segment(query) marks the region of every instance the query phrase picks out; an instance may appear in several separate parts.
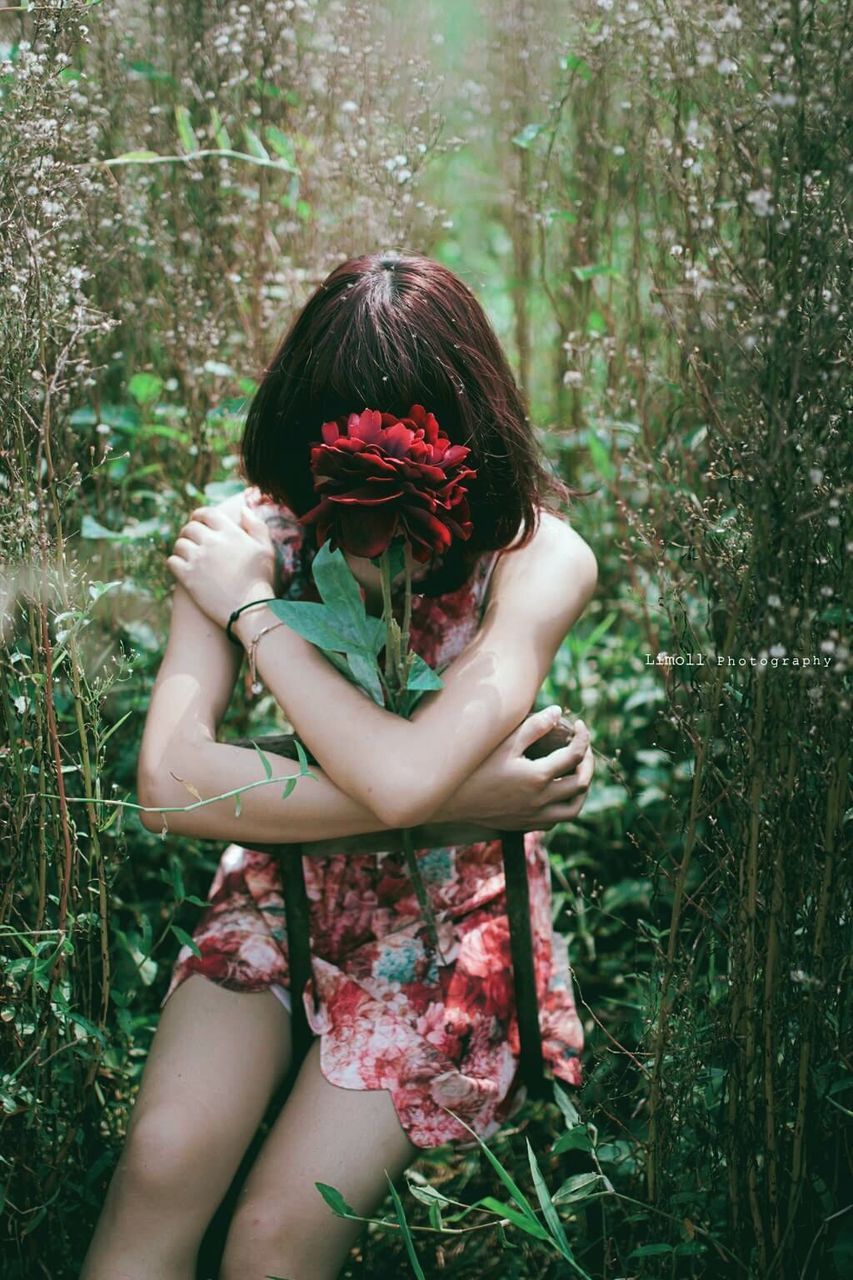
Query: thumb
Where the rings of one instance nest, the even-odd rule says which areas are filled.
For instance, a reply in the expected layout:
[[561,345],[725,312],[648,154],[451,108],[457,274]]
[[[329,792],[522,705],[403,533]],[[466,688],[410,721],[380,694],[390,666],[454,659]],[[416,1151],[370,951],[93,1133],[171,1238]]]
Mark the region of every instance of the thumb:
[[259,537],[265,540],[269,538],[269,531],[265,522],[249,508],[244,506],[241,511],[241,523],[246,531],[257,538]]
[[516,746],[522,753],[535,742],[545,736],[558,722],[562,713],[561,708],[556,704],[531,714],[523,721],[516,734]]

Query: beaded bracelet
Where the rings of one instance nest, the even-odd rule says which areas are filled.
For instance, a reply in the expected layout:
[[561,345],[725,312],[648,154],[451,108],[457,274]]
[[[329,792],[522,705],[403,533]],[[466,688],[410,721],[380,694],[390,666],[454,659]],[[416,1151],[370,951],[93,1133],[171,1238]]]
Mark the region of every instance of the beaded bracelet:
[[242,647],[242,642],[232,634],[232,627],[242,613],[251,608],[274,601],[278,597],[270,597],[249,602],[232,611],[228,619],[225,630],[226,635],[231,642]]

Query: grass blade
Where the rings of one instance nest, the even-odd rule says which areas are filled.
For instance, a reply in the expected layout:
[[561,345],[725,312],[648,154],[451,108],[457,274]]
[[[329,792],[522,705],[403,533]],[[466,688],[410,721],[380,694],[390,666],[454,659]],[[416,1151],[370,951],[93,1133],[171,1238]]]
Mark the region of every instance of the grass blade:
[[473,1136],[502,1182],[509,1192],[513,1200],[527,1219],[541,1229],[541,1225],[532,1207],[524,1194],[515,1182],[509,1173],[489,1148],[469,1125],[454,1113],[448,1110],[449,1114]]
[[388,1173],[385,1171],[395,1211],[401,1230],[409,1258],[417,1280],[426,1280],[415,1250],[414,1243],[400,1198]]
[[534,1185],[542,1212],[554,1242],[562,1255],[585,1280],[592,1280],[576,1261],[562,1223],[552,1201],[544,1178],[532,1147],[528,1138],[527,1143],[528,1158]]

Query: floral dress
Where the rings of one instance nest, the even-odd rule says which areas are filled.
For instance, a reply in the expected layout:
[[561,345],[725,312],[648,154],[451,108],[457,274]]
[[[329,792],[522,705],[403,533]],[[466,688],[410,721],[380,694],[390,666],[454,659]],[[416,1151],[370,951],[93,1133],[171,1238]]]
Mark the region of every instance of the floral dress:
[[[492,841],[419,850],[418,859],[439,929],[440,958],[424,942],[425,927],[402,852],[303,858],[311,921],[312,979],[300,993],[312,1031],[321,1038],[321,1071],[331,1083],[349,1089],[388,1089],[401,1123],[414,1146],[426,1148],[471,1137],[444,1109],[455,1111],[480,1136],[487,1139],[523,1103],[501,844]],[[195,972],[236,991],[285,990],[289,982],[282,885],[276,856],[231,844],[224,850],[208,895],[208,904],[192,935],[201,955],[184,945],[178,953],[163,1004],[180,983]],[[569,1085],[582,1084],[583,1029],[575,1005],[565,938],[552,930],[549,863],[541,832],[525,834],[540,1025],[546,1066]],[[410,644],[433,667],[452,662],[476,633],[496,552],[486,552],[462,587],[439,597],[414,596]],[[303,542],[303,529],[291,511],[249,488],[244,500],[267,522],[276,547],[278,596],[318,599],[310,574],[310,551]]]

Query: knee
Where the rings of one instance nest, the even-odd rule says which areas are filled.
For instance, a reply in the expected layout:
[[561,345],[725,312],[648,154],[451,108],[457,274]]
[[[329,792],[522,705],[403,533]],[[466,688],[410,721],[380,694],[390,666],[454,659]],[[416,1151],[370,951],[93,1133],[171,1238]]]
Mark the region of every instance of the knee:
[[311,1224],[289,1211],[287,1204],[269,1199],[252,1198],[238,1204],[232,1218],[222,1259],[219,1280],[260,1280],[268,1274],[285,1275],[294,1280],[325,1280],[334,1280],[338,1273],[338,1265],[330,1265],[319,1237],[311,1229]]
[[116,1173],[116,1180],[122,1191],[144,1199],[176,1204],[191,1195],[193,1183],[203,1165],[204,1155],[204,1136],[197,1125],[189,1124],[186,1117],[174,1108],[164,1107],[151,1109],[132,1123]]

